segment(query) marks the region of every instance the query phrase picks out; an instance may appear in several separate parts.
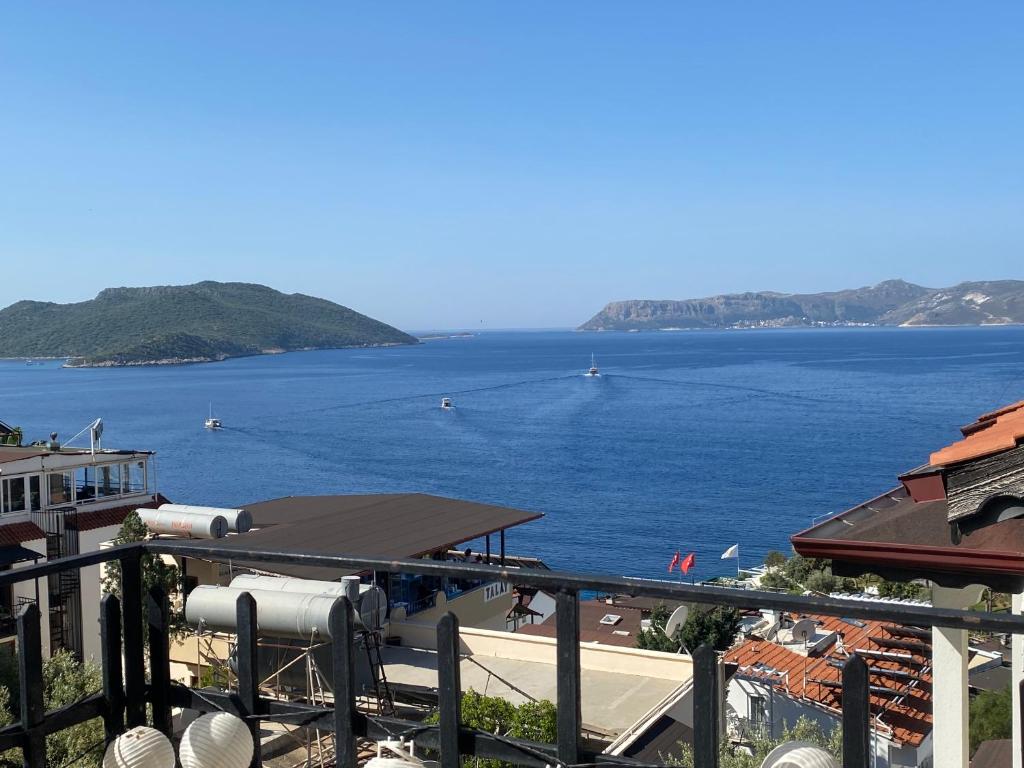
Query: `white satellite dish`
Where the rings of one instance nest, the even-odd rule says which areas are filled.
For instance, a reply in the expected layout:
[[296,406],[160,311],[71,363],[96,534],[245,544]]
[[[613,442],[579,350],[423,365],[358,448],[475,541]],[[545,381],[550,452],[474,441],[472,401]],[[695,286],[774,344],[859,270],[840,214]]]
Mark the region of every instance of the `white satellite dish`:
[[828,751],[807,742],[791,741],[778,746],[769,753],[761,764],[761,768],[840,768],[839,764]]
[[792,626],[791,635],[794,641],[798,641],[806,643],[815,636],[817,626],[815,621],[806,618],[798,621]]
[[689,607],[685,605],[681,605],[675,609],[667,621],[663,630],[666,636],[673,640],[678,631],[681,630],[687,619],[689,611]]

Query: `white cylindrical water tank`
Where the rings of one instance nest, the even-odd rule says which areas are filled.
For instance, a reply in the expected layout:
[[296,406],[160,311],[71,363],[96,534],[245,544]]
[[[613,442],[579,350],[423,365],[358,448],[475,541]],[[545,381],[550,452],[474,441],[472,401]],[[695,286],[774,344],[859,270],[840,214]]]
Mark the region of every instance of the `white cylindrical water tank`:
[[[346,594],[344,583],[296,578],[248,574],[241,574],[232,579],[230,586],[237,589],[272,591],[306,594],[341,596]],[[359,592],[365,592],[371,589],[371,584],[359,584]]]
[[246,591],[256,600],[258,628],[260,632],[271,636],[293,638],[309,640],[314,637],[330,638],[329,619],[331,610],[338,598],[331,595],[288,593],[207,585],[200,585],[193,589],[188,596],[185,607],[186,622],[193,627],[202,624],[207,630],[235,632],[237,624],[236,612],[237,598]]
[[225,537],[228,532],[228,524],[224,517],[173,511],[146,509],[137,509],[137,514],[150,531],[161,534],[172,534],[203,539],[217,539]]
[[222,508],[175,504],[164,504],[159,507],[159,511],[167,511],[210,516],[220,516],[224,517],[231,532],[242,533],[248,532],[252,528],[253,522],[251,513],[244,509]]

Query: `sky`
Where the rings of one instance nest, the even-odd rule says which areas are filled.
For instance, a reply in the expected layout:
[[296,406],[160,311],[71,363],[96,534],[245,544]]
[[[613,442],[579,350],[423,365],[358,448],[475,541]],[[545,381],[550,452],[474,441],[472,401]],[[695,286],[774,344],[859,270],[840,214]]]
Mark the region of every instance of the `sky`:
[[575,327],[613,299],[685,298],[742,290],[815,291],[867,285],[897,277],[935,287],[973,279],[1024,278],[1024,3],[867,2],[847,3],[515,2],[264,3],[8,2],[0,13],[0,307],[21,299],[81,302],[108,286],[188,283],[206,279],[245,281],[325,297],[406,329]]

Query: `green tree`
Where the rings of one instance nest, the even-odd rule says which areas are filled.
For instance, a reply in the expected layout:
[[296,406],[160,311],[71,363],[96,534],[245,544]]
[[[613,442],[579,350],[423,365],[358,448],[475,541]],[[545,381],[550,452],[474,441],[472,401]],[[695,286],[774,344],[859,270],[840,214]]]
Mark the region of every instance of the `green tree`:
[[[526,702],[517,706],[502,698],[483,695],[471,689],[463,694],[461,701],[461,721],[464,726],[482,731],[507,737],[551,744],[557,742],[557,710],[553,703],[546,700]],[[497,760],[466,757],[463,764],[483,768],[511,768],[513,764]],[[426,720],[433,723],[438,722],[439,716],[435,714]]]
[[768,552],[764,560],[764,565],[769,569],[771,569],[783,566],[786,562],[787,559],[784,553],[774,550]]
[[911,582],[895,582],[883,580],[877,585],[879,596],[888,598],[901,599],[921,599],[926,596],[924,587],[918,584]]
[[[719,752],[720,768],[758,768],[771,750],[788,741],[804,741],[820,747],[829,752],[837,761],[841,761],[842,749],[841,730],[838,726],[827,732],[816,722],[802,715],[792,728],[786,727],[781,737],[774,739],[759,735],[746,744],[746,749],[734,745],[727,740],[723,740]],[[695,768],[693,749],[692,745],[679,743],[675,751],[660,756],[666,765],[680,768]]]
[[640,631],[637,637],[636,648],[672,653],[678,653],[681,647],[680,630],[676,630],[673,637],[669,637],[663,632],[671,611],[663,604],[659,604],[652,612],[650,617],[651,625],[650,629]]
[[837,579],[832,575],[831,568],[826,568],[822,570],[811,572],[804,581],[803,586],[805,590],[811,591],[827,595],[834,591],[837,585]]
[[[48,711],[69,705],[101,690],[101,671],[97,664],[80,662],[70,653],[62,649],[45,661],[43,667],[44,705]],[[46,765],[63,768],[95,768],[101,765],[104,734],[102,720],[94,719],[48,735],[46,739]],[[14,707],[9,689],[0,686],[0,725],[10,724],[14,719],[12,713]],[[0,754],[0,768],[16,768],[22,765],[20,748]]]
[[1007,739],[1012,737],[1012,694],[1010,686],[1001,691],[985,691],[976,696],[970,704],[969,717],[969,729],[970,749],[972,755],[982,742],[993,739]]
[[[174,565],[165,561],[160,556],[144,553],[141,558],[143,600],[144,604],[149,590],[156,586],[162,587],[169,599],[169,627],[172,633],[182,633],[186,627],[182,608],[176,598],[180,591],[180,582],[179,569]],[[132,511],[125,519],[113,544],[135,543],[146,540],[149,531],[136,512]],[[104,592],[122,597],[122,574],[120,562],[116,560],[109,562],[101,585]]]
[[722,651],[726,650],[732,645],[740,626],[740,614],[737,609],[724,606],[716,606],[712,608],[698,608],[691,611],[679,634],[679,639],[683,646],[691,652],[695,651],[702,644],[710,644],[715,650]]

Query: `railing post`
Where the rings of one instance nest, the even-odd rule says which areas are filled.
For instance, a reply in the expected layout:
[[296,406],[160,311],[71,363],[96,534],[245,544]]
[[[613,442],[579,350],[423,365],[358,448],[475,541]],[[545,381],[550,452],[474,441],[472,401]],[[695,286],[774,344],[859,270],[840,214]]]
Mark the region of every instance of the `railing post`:
[[40,613],[36,604],[28,606],[18,618],[17,625],[20,690],[20,714],[21,724],[27,733],[23,746],[23,764],[25,768],[44,768],[46,764],[46,751],[45,736],[40,727],[45,716],[40,625]]
[[694,693],[693,714],[694,744],[694,764],[703,768],[719,768],[719,705],[718,658],[715,649],[707,644],[702,644],[693,654]]
[[581,694],[579,608],[579,597],[577,592],[559,591],[556,596],[556,625],[557,647],[556,667],[557,683],[557,750],[559,760],[564,764],[575,764],[579,762],[580,750],[580,735],[582,727]]
[[120,564],[122,577],[122,601],[124,649],[126,714],[126,723],[129,728],[146,724],[145,709],[145,652],[143,636],[141,550],[135,549],[122,556]]
[[344,596],[335,602],[329,617],[329,627],[332,640],[332,653],[334,704],[335,761],[338,768],[357,768],[357,751],[354,727],[354,719],[356,712],[356,697],[354,667],[354,627],[352,602]]
[[153,726],[170,738],[172,734],[171,708],[169,703],[170,689],[169,646],[170,638],[168,624],[168,598],[161,586],[153,586],[147,596],[148,635],[150,658],[150,686]]
[[251,768],[259,768],[262,764],[259,720],[253,716],[259,714],[259,693],[258,689],[259,677],[257,631],[257,608],[255,599],[247,591],[237,597],[236,608],[236,648],[238,687],[241,714],[245,718],[254,742],[254,753],[250,764]]
[[459,623],[457,617],[449,612],[442,616],[437,626],[438,683],[441,768],[460,768],[461,692]]
[[107,594],[101,599],[100,622],[102,662],[102,682],[106,708],[104,716],[104,725],[105,739],[108,744],[124,731],[125,695],[123,685],[120,610],[120,602],[114,594]]
[[843,759],[842,764],[844,768],[867,768],[871,764],[870,753],[869,671],[866,663],[859,655],[854,654],[845,662],[842,672],[842,715]]

